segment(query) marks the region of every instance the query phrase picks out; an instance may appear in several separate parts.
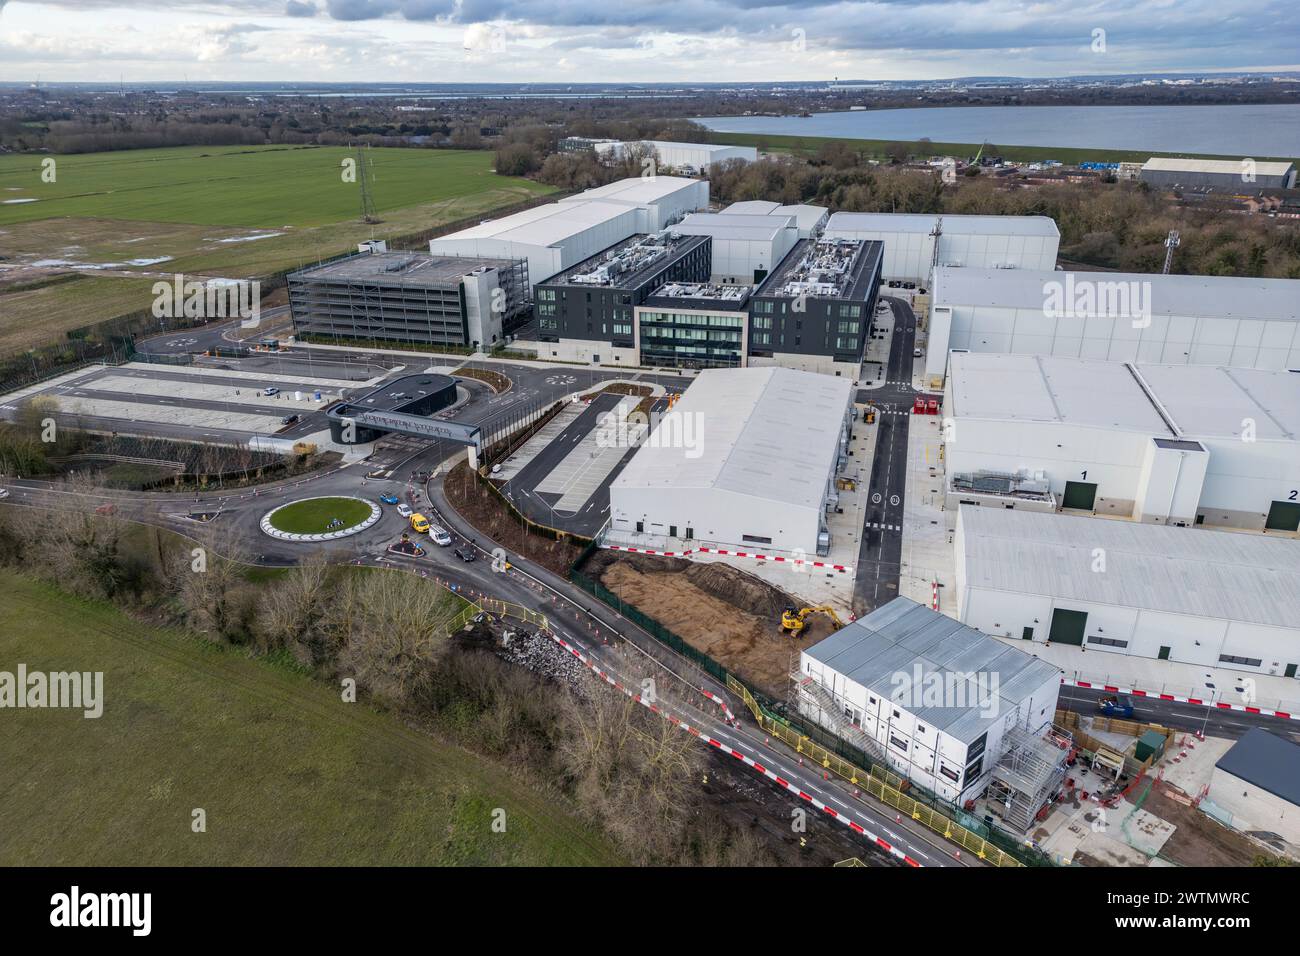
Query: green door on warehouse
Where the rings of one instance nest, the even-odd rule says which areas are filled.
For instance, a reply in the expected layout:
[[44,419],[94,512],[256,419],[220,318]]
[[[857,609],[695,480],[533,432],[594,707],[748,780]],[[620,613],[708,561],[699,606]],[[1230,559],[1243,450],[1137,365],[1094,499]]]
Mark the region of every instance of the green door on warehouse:
[[1062,507],[1068,509],[1087,510],[1092,511],[1094,506],[1097,488],[1097,484],[1081,481],[1067,481],[1065,487],[1063,498]]
[[1088,613],[1058,608],[1053,611],[1049,635],[1049,641],[1066,644],[1082,646]]
[[1265,526],[1267,530],[1294,531],[1300,530],[1300,502],[1290,501],[1272,501]]

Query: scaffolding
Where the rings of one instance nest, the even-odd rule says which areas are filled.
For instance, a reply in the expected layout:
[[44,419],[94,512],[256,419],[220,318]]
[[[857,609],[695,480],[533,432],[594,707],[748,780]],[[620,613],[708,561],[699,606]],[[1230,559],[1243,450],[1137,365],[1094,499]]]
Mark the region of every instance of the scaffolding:
[[988,794],[989,804],[1002,808],[1000,814],[1008,827],[1018,832],[1027,833],[1038,812],[1060,788],[1065,776],[1066,764],[1072,745],[1069,734],[1063,731],[1052,730],[1045,736],[1033,734],[1017,725],[1006,732],[1003,739],[1004,753],[993,769]]

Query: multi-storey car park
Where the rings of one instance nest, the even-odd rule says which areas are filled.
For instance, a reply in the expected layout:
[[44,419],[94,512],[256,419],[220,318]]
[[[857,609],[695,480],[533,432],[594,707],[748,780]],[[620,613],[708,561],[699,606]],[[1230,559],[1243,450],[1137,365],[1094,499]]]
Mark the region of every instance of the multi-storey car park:
[[363,253],[291,274],[287,281],[293,321],[298,335],[472,347],[492,347],[527,315],[528,267],[523,259],[438,256],[404,252]]
[[636,348],[635,308],[665,283],[706,281],[710,271],[710,237],[681,234],[674,230],[663,230],[651,235],[634,236],[536,285],[535,291],[539,349],[541,357],[571,361],[634,365],[642,364]]
[[776,365],[857,379],[871,325],[872,312],[881,280],[882,245],[878,242],[824,238],[802,240],[750,298],[750,365]]

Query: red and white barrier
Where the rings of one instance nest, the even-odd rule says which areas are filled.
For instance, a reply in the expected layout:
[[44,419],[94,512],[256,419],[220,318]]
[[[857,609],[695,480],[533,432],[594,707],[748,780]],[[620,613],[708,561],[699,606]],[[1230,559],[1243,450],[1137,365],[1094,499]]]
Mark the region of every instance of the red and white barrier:
[[1198,698],[1182,696],[1144,690],[1062,678],[1061,683],[1066,686],[1102,690],[1108,693],[1126,694],[1130,696],[1209,707],[1220,710],[1228,710],[1292,720],[1300,720],[1300,713],[1295,713],[1221,701],[1210,701]]
[[678,551],[668,551],[612,545],[600,545],[606,549],[634,553],[641,553],[659,556],[680,557],[685,558],[695,553],[713,554],[786,564],[834,571],[842,573],[851,573],[854,567],[813,560],[800,559],[777,555],[772,555],[703,547]]
[[921,864],[844,813],[827,805],[745,754],[691,726],[672,713],[662,709],[655,702],[643,700],[639,693],[625,686],[613,676],[602,669],[578,649],[554,633],[544,632],[561,647],[566,650],[607,683],[626,694],[640,704],[713,747],[736,758],[766,777],[843,824],[910,866],[918,868]]

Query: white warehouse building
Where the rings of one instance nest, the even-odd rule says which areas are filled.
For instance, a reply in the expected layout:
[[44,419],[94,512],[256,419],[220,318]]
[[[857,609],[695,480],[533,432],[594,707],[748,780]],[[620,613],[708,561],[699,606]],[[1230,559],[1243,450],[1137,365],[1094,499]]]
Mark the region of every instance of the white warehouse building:
[[[882,277],[886,280],[913,281],[925,287],[930,286],[932,265],[984,269],[1017,269],[1050,270],[1055,268],[1060,238],[1056,223],[1049,217],[1031,216],[943,215],[839,212],[830,217],[825,228],[825,237],[873,240],[883,242],[885,251]],[[935,231],[939,232],[937,257],[935,251]]]
[[953,352],[944,401],[944,450],[948,508],[970,499],[959,489],[980,478],[1029,479],[1056,496],[1064,509],[1129,518],[1148,523],[1222,526],[1285,533],[1300,529],[1300,372],[1183,365],[1147,365],[1045,356]]
[[629,178],[586,190],[576,195],[559,200],[561,204],[595,201],[625,205],[638,211],[637,233],[656,233],[690,212],[709,207],[709,181],[669,176]]
[[954,541],[956,556],[956,601],[961,621],[988,634],[1029,641],[1085,646],[1089,650],[1295,678],[1300,667],[1300,544],[1291,540],[1256,535],[964,505],[960,509]]
[[[662,176],[651,179],[634,178],[622,180],[562,201],[539,206],[430,240],[429,247],[433,254],[501,258],[526,258],[529,264],[529,280],[533,286],[638,233],[658,231],[665,224],[688,210],[708,206],[708,185],[705,181]],[[600,199],[590,195],[601,191]]]
[[950,350],[1070,356],[1079,358],[1171,364],[1194,364],[1277,369],[1300,368],[1300,280],[1127,273],[1091,273],[939,267],[934,274],[926,375],[931,387],[941,387]]
[[1287,852],[1294,859],[1300,859],[1300,745],[1293,740],[1253,726],[1217,761],[1205,799],[1200,804],[1200,809],[1222,823],[1241,831],[1257,834],[1275,834],[1288,844]]
[[712,237],[712,283],[758,285],[788,254],[800,240],[798,221],[794,215],[759,215],[720,213],[692,213],[673,227],[673,231],[688,235],[706,235]]
[[594,148],[600,157],[612,160],[621,160],[626,156],[629,144],[654,150],[657,157],[657,166],[663,169],[705,173],[715,164],[731,160],[750,162],[757,161],[757,150],[753,147],[712,144],[682,143],[665,141],[640,141],[631,144],[622,142],[596,144]]
[[[977,796],[999,776],[999,763],[1011,746],[1047,752],[1047,763],[1064,762],[1042,738],[1053,723],[1062,673],[1054,666],[906,598],[899,597],[800,652],[799,712],[859,747],[872,758],[885,760],[896,773],[958,805]],[[1049,795],[1055,780],[1044,779],[1026,794],[1024,813],[1030,820]]]
[[835,478],[846,465],[853,385],[846,379],[777,367],[704,370],[669,413],[665,414],[610,487],[609,541],[659,550],[678,551],[693,542],[773,553],[824,555],[830,548],[827,514],[838,501]]
[[747,200],[732,203],[722,210],[726,214],[740,215],[795,216],[800,239],[811,238],[821,233],[829,218],[829,209],[825,207],[803,204],[782,205],[775,202],[760,200]]

